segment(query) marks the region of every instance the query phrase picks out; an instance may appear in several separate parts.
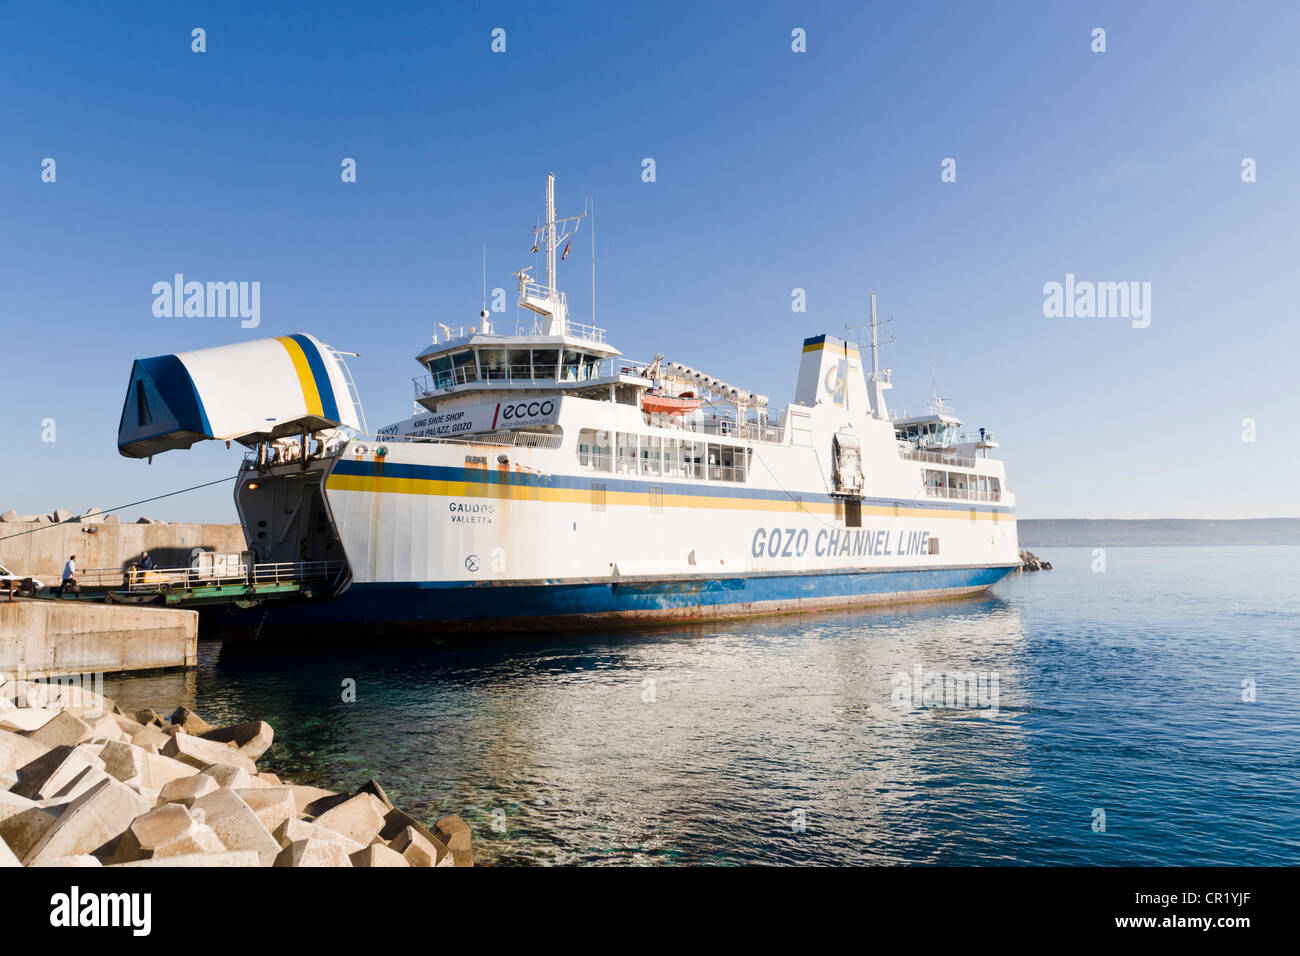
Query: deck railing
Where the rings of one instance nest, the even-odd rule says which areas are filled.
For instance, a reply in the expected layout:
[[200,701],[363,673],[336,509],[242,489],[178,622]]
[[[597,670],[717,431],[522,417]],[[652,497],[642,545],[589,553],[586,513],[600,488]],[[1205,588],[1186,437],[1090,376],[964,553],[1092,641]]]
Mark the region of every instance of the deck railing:
[[975,467],[975,458],[935,452],[926,452],[917,450],[913,448],[899,448],[900,457],[909,460],[944,465],[948,465],[960,467]]
[[993,502],[1000,501],[1000,492],[987,491],[976,489],[965,489],[938,487],[926,485],[926,493],[928,497],[936,497],[952,499]]
[[590,452],[585,454],[580,453],[578,463],[582,471],[594,474],[607,474],[619,476],[680,478],[735,482],[745,482],[745,467],[736,465],[728,466],[698,462],[689,462],[677,460],[663,461],[656,458],[640,458],[634,455],[615,456]]
[[[307,561],[253,564],[251,576],[247,564],[218,562],[207,568],[186,567],[154,568],[149,570],[114,567],[78,569],[75,580],[80,588],[94,590],[129,590],[133,591],[166,590],[224,583],[269,583],[326,578],[336,575],[346,564],[340,561]],[[46,583],[55,588],[62,584],[60,580]]]
[[376,441],[386,443],[421,443],[515,447],[546,448],[553,449],[561,447],[563,442],[563,434],[519,431],[497,431],[461,437],[437,437],[380,436]]

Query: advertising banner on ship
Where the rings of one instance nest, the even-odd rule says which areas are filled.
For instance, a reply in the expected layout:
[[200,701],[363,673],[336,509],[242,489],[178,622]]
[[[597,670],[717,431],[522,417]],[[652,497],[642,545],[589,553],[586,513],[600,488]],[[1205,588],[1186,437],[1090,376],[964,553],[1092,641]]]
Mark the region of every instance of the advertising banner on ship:
[[558,397],[535,397],[463,406],[434,413],[424,413],[380,429],[379,436],[427,438],[467,435],[502,430],[550,425],[557,423],[561,401]]

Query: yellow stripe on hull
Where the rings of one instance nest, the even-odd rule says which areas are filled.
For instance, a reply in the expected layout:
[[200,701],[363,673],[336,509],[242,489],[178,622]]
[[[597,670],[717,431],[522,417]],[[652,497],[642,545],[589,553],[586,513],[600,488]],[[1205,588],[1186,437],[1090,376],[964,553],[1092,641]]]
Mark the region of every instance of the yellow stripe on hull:
[[[328,491],[480,498],[576,504],[587,504],[592,500],[588,489],[550,488],[504,484],[373,476],[331,475],[325,484]],[[755,512],[833,514],[836,507],[831,502],[811,503],[765,499],[672,494],[665,492],[662,497],[662,507]],[[937,518],[971,520],[972,514],[969,510],[934,509],[872,505],[863,505],[863,516]],[[605,506],[652,507],[647,493],[608,490],[605,494]],[[974,511],[975,520],[1014,521],[1014,514]]]

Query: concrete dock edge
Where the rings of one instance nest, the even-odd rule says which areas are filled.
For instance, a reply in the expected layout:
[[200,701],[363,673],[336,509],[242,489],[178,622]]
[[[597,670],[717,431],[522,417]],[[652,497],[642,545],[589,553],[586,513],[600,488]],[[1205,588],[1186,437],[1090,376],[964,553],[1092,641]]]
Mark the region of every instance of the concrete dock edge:
[[19,672],[32,679],[71,674],[106,673],[195,666],[197,659],[198,612],[189,610],[102,604],[83,602],[18,599],[11,602],[0,599],[0,671]]

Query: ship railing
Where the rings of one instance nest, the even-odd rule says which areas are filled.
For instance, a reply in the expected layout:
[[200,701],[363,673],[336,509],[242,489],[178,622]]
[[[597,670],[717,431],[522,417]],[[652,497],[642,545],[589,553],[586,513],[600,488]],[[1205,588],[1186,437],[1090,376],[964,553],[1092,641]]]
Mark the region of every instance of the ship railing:
[[131,591],[161,591],[210,585],[235,584],[266,584],[300,582],[334,577],[345,566],[344,562],[334,561],[261,562],[252,565],[251,572],[247,564],[221,564],[208,568],[191,567],[128,571],[117,570],[116,574],[123,587]]
[[890,411],[889,416],[892,421],[911,418],[920,418],[944,414],[957,418],[957,412],[954,406],[945,403],[941,404],[931,403],[925,406],[899,409]]
[[602,344],[606,342],[606,330],[597,326],[567,321],[566,326],[566,331],[569,335]]
[[156,588],[160,585],[187,586],[192,582],[214,582],[233,579],[243,579],[248,575],[244,564],[219,564],[201,570],[193,567],[171,568],[135,569],[116,567],[108,568],[78,569],[75,579],[80,587],[94,590],[139,589]]
[[99,589],[126,588],[129,583],[129,569],[118,567],[110,568],[94,568],[78,569],[75,579],[82,588]]
[[926,485],[926,496],[953,499],[992,502],[1000,501],[1000,492],[986,491],[979,489],[970,489],[938,487],[931,485]]
[[714,435],[768,443],[784,443],[784,430],[779,426],[754,423],[737,423],[729,419],[697,420],[685,419],[683,422],[684,430],[699,434]]
[[903,459],[929,463],[962,467],[975,467],[975,458],[932,452],[925,452],[910,448],[900,448],[899,453]]
[[519,292],[520,298],[530,298],[542,301],[555,301],[564,306],[567,313],[567,303],[566,294],[558,290],[554,292],[549,287],[534,281],[521,281],[519,285]]
[[432,436],[431,437],[378,435],[374,441],[386,443],[418,443],[497,446],[504,447],[522,447],[556,449],[562,447],[563,435],[558,433],[542,433],[522,431],[497,431],[454,437]]
[[297,562],[278,562],[253,564],[251,583],[256,584],[281,583],[323,579],[334,577],[343,566],[345,562],[333,561],[301,561]]
[[674,460],[661,461],[661,459],[628,455],[615,456],[606,454],[579,452],[579,467],[583,472],[630,477],[650,478],[693,479],[735,482],[746,481],[746,469],[742,466],[727,466],[702,462]]

